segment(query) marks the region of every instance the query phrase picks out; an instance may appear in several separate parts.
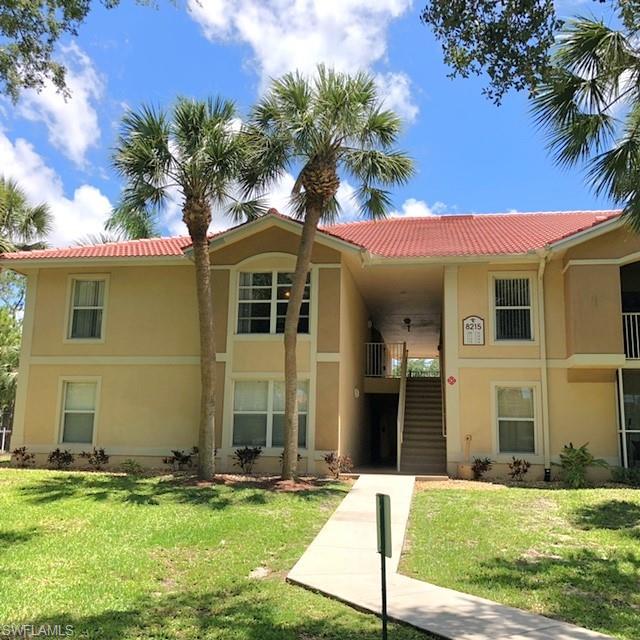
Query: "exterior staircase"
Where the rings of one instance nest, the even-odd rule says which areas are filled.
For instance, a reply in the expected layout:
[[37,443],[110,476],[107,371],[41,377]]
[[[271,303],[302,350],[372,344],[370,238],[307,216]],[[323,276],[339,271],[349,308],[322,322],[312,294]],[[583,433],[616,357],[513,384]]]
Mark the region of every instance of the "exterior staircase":
[[446,441],[442,433],[442,391],[440,378],[431,377],[407,377],[406,382],[406,395],[402,446],[401,450],[400,471],[414,474],[437,475],[446,473]]

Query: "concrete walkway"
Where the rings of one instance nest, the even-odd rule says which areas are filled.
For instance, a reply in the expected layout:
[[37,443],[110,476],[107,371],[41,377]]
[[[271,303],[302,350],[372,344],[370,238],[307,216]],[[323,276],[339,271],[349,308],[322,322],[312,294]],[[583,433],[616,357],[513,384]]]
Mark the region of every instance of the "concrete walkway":
[[389,494],[391,500],[392,558],[387,561],[388,589],[388,612],[390,617],[451,640],[586,640],[610,638],[601,634],[449,589],[443,588],[398,574],[397,570],[411,505],[415,480],[413,476],[383,475],[362,475],[288,575],[289,581],[339,599],[353,606],[380,614],[380,558],[376,551],[375,496],[377,492]]

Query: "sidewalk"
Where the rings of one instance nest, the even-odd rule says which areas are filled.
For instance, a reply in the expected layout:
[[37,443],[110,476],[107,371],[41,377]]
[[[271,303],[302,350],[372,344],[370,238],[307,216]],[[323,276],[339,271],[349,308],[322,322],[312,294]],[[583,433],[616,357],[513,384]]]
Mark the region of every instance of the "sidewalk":
[[397,573],[414,487],[414,477],[394,475],[362,475],[288,575],[289,581],[341,600],[358,608],[380,614],[380,558],[376,551],[375,494],[379,492],[391,495],[392,558],[387,560],[388,590],[388,612],[390,617],[451,640],[588,640],[611,638],[598,633],[463,593],[429,584]]

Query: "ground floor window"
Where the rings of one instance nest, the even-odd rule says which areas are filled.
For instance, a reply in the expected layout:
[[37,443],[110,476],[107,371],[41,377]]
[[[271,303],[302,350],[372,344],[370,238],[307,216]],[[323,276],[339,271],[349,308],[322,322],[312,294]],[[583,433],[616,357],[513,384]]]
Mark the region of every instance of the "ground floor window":
[[[233,442],[234,446],[282,447],[284,443],[284,381],[236,381],[234,387]],[[299,381],[297,394],[298,404],[299,428],[298,445],[305,449],[307,440],[308,404],[308,381]]]
[[622,423],[619,430],[622,465],[628,467],[640,467],[640,370],[630,370],[622,370],[622,384],[621,391],[623,395],[623,410]]
[[535,425],[534,402],[534,389],[530,387],[497,387],[497,421],[499,452],[511,454],[520,453],[535,453]]
[[93,441],[95,422],[97,391],[97,383],[89,381],[65,381],[63,385],[62,430],[62,443],[72,443],[91,444]]

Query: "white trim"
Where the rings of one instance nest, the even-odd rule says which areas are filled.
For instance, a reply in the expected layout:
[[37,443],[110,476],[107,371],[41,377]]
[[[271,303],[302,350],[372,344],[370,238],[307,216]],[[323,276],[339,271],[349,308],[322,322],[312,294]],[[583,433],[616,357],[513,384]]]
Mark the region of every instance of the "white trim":
[[[491,412],[493,456],[498,463],[511,461],[512,456],[523,458],[533,463],[544,463],[542,427],[540,417],[542,412],[541,401],[541,383],[537,381],[507,381],[491,381]],[[533,399],[534,447],[534,453],[518,452],[500,452],[499,439],[497,400],[497,394],[499,388],[531,388],[533,392]]]
[[[63,342],[71,344],[103,344],[106,339],[106,334],[108,307],[110,283],[110,273],[96,274],[80,274],[69,274],[67,278],[67,310],[64,331]],[[82,281],[104,282],[100,334],[100,338],[74,338],[70,336],[72,318],[74,307],[75,282],[84,282]]]
[[[582,231],[575,232],[567,237],[548,244],[548,248],[554,252],[568,249],[587,240],[592,239],[624,225],[622,218],[618,216],[598,223]],[[611,211],[602,211],[611,215]],[[599,213],[595,211],[593,213]]]
[[[517,346],[539,346],[538,334],[539,332],[535,320],[537,316],[537,303],[538,289],[534,271],[523,270],[521,271],[489,271],[488,276],[489,312],[489,345],[510,347]],[[529,283],[529,318],[531,333],[531,339],[516,340],[512,339],[504,340],[500,340],[496,338],[496,313],[497,309],[495,303],[495,281],[498,279],[527,279]]]
[[[162,366],[175,365],[200,365],[200,360],[199,356],[97,356],[90,355],[84,356],[54,356],[32,356],[28,358],[29,364],[33,366],[44,365],[95,365],[99,366],[106,365],[137,365],[141,366],[154,365]],[[217,354],[216,361],[221,362],[226,361],[226,354]]]
[[192,261],[183,256],[161,256],[157,257],[151,256],[127,257],[120,258],[114,257],[65,258],[52,258],[38,259],[34,258],[14,259],[0,259],[0,266],[16,271],[20,268],[24,269],[51,268],[80,268],[89,266],[102,268],[111,267],[140,266],[184,266],[193,265]]
[[640,260],[640,252],[636,252],[617,258],[605,258],[575,259],[571,259],[564,264],[562,271],[564,274],[570,267],[577,266],[595,266],[606,265],[623,266]]
[[[302,224],[298,222],[270,214],[266,214],[254,220],[229,229],[212,238],[209,243],[209,250],[213,251],[223,246],[228,246],[265,229],[275,226],[294,233],[301,236]],[[319,228],[316,234],[315,242],[328,246],[339,251],[347,250],[353,252],[361,252],[360,247],[323,231]],[[189,247],[185,249],[185,255],[190,255],[192,249]]]
[[337,352],[317,352],[316,357],[316,362],[341,362],[342,358],[341,353]]
[[609,368],[613,369],[626,366],[626,361],[624,353],[616,354],[575,354],[567,358],[567,364],[568,368]]
[[499,264],[505,263],[510,264],[520,264],[537,263],[539,260],[537,253],[533,251],[520,254],[483,254],[470,256],[465,255],[410,257],[387,257],[372,253],[367,250],[362,250],[361,259],[363,266],[391,265],[402,266],[427,265],[435,264],[438,265],[449,265],[454,266],[471,263],[484,264],[490,264],[494,263]]
[[[98,441],[101,388],[102,379],[101,376],[62,376],[58,378],[58,405],[56,413],[57,420],[56,435],[56,446],[63,446],[66,448],[75,447],[86,448],[87,446],[94,447],[98,446]],[[96,385],[95,396],[95,402],[93,426],[92,439],[92,443],[69,443],[63,442],[63,430],[65,407],[65,393],[67,383],[92,383]]]

